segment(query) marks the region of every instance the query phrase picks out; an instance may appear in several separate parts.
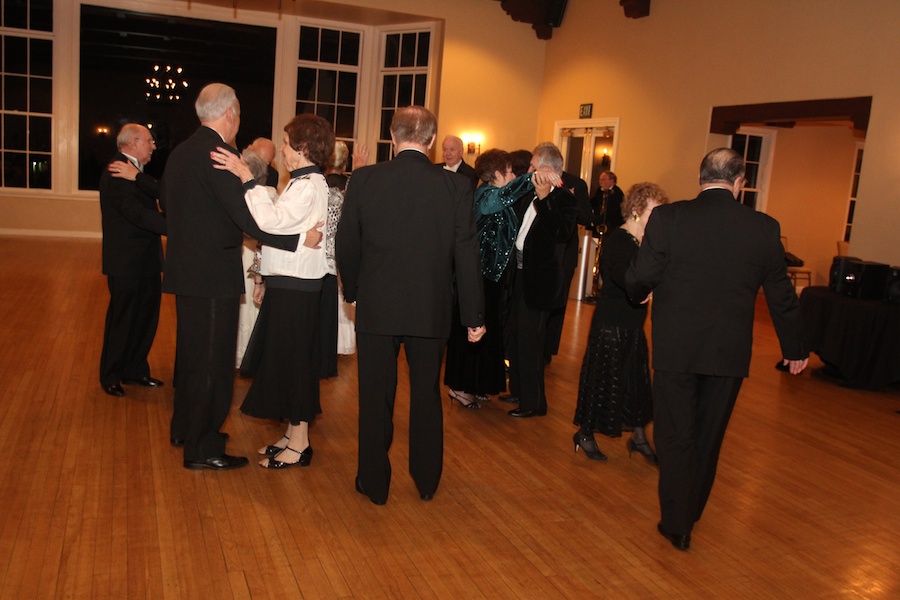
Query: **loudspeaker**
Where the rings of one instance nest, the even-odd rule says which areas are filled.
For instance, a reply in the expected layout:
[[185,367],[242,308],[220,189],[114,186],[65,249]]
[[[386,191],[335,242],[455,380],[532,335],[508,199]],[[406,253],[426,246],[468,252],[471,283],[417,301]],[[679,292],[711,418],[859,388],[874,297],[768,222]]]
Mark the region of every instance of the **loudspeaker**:
[[561,26],[562,21],[567,5],[567,0],[550,0],[547,10],[547,24],[551,27],[557,28]]
[[855,298],[866,299],[883,299],[890,270],[890,266],[886,264],[868,261],[856,260],[847,262],[844,278],[844,293]]
[[843,294],[846,293],[847,287],[845,278],[848,271],[848,264],[852,261],[860,261],[860,259],[855,257],[841,256],[834,256],[829,275],[829,287],[837,293]]
[[900,304],[900,266],[892,266],[889,271],[885,294],[885,300],[892,304]]

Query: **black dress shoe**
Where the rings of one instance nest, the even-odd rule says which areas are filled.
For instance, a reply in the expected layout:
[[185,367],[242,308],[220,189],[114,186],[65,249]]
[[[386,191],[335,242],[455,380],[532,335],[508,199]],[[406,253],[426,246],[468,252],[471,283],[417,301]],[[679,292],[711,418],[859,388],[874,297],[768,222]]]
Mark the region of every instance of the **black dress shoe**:
[[220,456],[197,461],[184,459],[183,465],[187,469],[196,470],[209,469],[221,471],[233,469],[245,466],[249,463],[247,457],[237,457],[224,454]]
[[669,533],[663,529],[662,523],[660,522],[657,527],[660,534],[671,542],[670,543],[677,549],[684,551],[688,550],[690,546],[690,540],[691,538],[690,533],[684,534],[675,534]]
[[517,403],[519,402],[519,398],[517,396],[511,395],[500,395],[498,399],[502,402],[511,403]]
[[382,501],[378,501],[368,495],[364,490],[361,484],[359,477],[357,476],[355,479],[355,488],[357,492],[368,497],[373,504],[381,506],[386,504],[386,500]]
[[147,376],[136,379],[123,379],[122,383],[130,385],[138,385],[148,387],[159,387],[163,386],[163,381]]
[[121,397],[125,395],[124,389],[122,387],[119,383],[115,383],[115,384],[103,386],[104,392],[112,396]]
[[546,409],[540,410],[523,410],[521,408],[517,409],[509,410],[508,414],[513,417],[522,418],[528,418],[540,416],[544,416],[547,414]]
[[170,443],[172,446],[179,447],[184,446],[185,442],[186,441],[182,438],[174,437],[170,437]]
[[424,501],[430,501],[433,499],[434,495],[433,493],[421,493],[420,495],[420,499]]

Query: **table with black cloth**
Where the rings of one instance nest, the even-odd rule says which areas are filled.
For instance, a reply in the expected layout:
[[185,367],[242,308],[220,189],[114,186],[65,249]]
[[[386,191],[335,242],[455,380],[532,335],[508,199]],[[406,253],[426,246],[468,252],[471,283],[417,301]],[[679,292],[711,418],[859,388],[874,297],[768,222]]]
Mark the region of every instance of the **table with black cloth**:
[[900,306],[889,304],[881,300],[864,300],[836,293],[827,287],[805,287],[800,297],[800,308],[804,326],[804,335],[808,350],[817,354],[826,365],[825,374],[836,378],[840,383],[849,387],[872,390],[879,390],[900,380]]

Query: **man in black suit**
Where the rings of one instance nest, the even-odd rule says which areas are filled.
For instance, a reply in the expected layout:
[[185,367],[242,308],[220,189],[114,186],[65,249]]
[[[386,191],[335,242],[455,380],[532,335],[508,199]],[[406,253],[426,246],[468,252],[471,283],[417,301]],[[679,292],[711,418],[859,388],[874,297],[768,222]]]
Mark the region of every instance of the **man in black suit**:
[[447,135],[442,144],[442,155],[444,162],[438,164],[444,169],[467,177],[471,185],[473,191],[477,187],[479,180],[478,176],[474,168],[469,165],[462,159],[463,149],[463,144],[462,139],[456,136]]
[[240,180],[228,172],[214,168],[209,153],[219,147],[236,154],[232,145],[240,124],[240,106],[233,89],[215,82],[202,89],[194,106],[202,126],[189,138],[174,149],[168,161],[161,183],[161,204],[168,218],[168,257],[164,270],[163,291],[175,294],[177,315],[176,390],[170,433],[173,445],[184,445],[184,468],[223,470],[247,465],[247,458],[225,455],[225,435],[219,431],[227,416],[232,402],[234,364],[240,295],[244,292],[244,276],[241,259],[242,231],[265,244],[292,251],[297,248],[299,237],[270,235],[259,229],[247,208]]
[[[166,235],[166,220],[157,207],[158,183],[151,177],[140,172],[136,182],[116,177],[106,168],[100,178],[100,201],[103,237],[102,256],[103,273],[107,275],[110,299],[105,326],[103,347],[100,360],[100,383],[106,393],[115,396],[125,396],[121,383],[158,387],[163,382],[151,377],[147,358],[157,330],[160,306],[160,274],[163,262],[161,235]],[[150,131],[142,125],[131,123],[123,126],[117,137],[118,152],[111,161],[138,172],[150,161],[155,143]]]
[[808,352],[803,348],[798,300],[787,276],[779,225],[775,220],[736,201],[744,180],[744,164],[740,154],[722,147],[707,154],[700,166],[701,193],[696,199],[657,207],[648,221],[641,248],[625,277],[629,294],[637,300],[653,292],[652,322],[654,431],[660,470],[659,487],[661,518],[658,529],[677,549],[688,550],[692,526],[700,519],[713,484],[721,443],[743,379],[748,375],[751,352],[754,309],[758,291],[762,286],[786,363],[793,374],[798,374],[807,366]]
[[542,416],[547,413],[547,402],[544,390],[544,373],[547,324],[552,311],[566,305],[568,288],[566,250],[576,227],[577,203],[575,196],[565,187],[561,176],[563,159],[556,145],[544,143],[535,148],[531,161],[534,192],[523,197],[517,205],[516,210],[520,225],[515,245],[516,270],[514,275],[511,312],[507,328],[507,351],[510,364],[510,390],[512,397],[518,399],[519,407],[508,412],[511,416],[520,418]]
[[397,359],[401,343],[405,348],[410,380],[410,428],[409,469],[423,501],[432,499],[442,474],[443,437],[439,377],[443,352],[451,327],[455,279],[458,290],[460,318],[471,342],[477,342],[485,332],[480,254],[472,207],[472,193],[466,180],[431,165],[426,153],[434,143],[437,125],[434,115],[422,106],[397,109],[390,128],[396,156],[393,160],[354,170],[349,183],[336,238],[336,258],[346,302],[357,302],[356,322],[359,380],[359,445],[356,488],[376,504],[386,503],[392,474],[388,453],[393,437],[392,419],[397,381]]
[[619,227],[625,222],[621,212],[621,205],[624,200],[624,194],[617,184],[617,176],[611,171],[603,171],[599,177],[599,187],[595,195],[590,201],[593,217],[592,236],[597,243],[594,264],[594,275],[589,300],[595,302],[600,290],[600,257],[602,250],[602,239],[604,234],[610,232]]

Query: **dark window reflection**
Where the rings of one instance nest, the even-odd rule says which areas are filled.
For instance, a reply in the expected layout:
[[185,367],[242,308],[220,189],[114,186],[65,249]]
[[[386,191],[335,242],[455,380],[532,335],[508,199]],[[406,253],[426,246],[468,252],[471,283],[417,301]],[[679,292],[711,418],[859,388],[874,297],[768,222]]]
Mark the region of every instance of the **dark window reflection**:
[[413,75],[400,75],[399,80],[397,99],[397,107],[408,106],[412,104],[413,79]]
[[28,38],[12,36],[6,36],[4,39],[4,72],[10,73],[27,74],[27,60]]
[[27,102],[27,78],[25,77],[7,75],[3,77],[4,90],[3,97],[3,109],[13,111],[27,111],[28,107]]
[[379,142],[377,146],[376,158],[376,162],[383,162],[391,159],[391,154],[392,148],[390,143]]
[[356,73],[339,72],[338,79],[337,102],[343,104],[355,104],[357,92],[357,77]]
[[6,0],[3,4],[3,25],[6,27],[23,29],[27,29],[27,11],[28,7],[27,0]]
[[6,150],[26,150],[26,117],[23,115],[17,115],[7,114],[3,116],[3,148]]
[[402,41],[400,57],[400,67],[410,67],[415,66],[417,43],[417,35],[414,33],[404,33],[402,36]]
[[743,204],[755,209],[757,200],[757,193],[750,191],[744,191],[743,194]]
[[734,134],[732,141],[732,149],[733,149],[743,157],[745,152],[746,146],[746,135],[740,134]]
[[333,63],[338,63],[340,46],[340,32],[324,28],[321,32],[321,41],[320,62]]
[[315,103],[309,102],[297,102],[297,107],[296,114],[313,114],[315,111]]
[[416,62],[417,66],[428,66],[429,62],[428,60],[430,44],[430,32],[420,32],[418,40],[418,45]]
[[750,135],[752,136],[748,136],[748,142],[746,160],[759,162],[761,154],[762,137]]
[[52,80],[31,77],[30,80],[31,89],[30,90],[30,108],[31,112],[51,114],[52,110]]
[[329,122],[333,127],[335,112],[335,107],[332,105],[323,104],[319,104],[316,108],[316,114],[324,119]]
[[52,77],[52,42],[48,40],[36,39],[32,39],[30,42],[31,55],[30,53],[30,67],[29,71],[31,75],[35,75],[48,77]]
[[319,28],[301,26],[300,40],[299,59],[301,60],[318,61],[319,36]]
[[400,41],[400,34],[391,34],[386,36],[386,43],[384,65],[385,68],[391,68],[399,66]]
[[382,108],[388,108],[395,107],[396,99],[397,76],[393,75],[384,76],[383,88]]
[[314,69],[302,67],[298,69],[297,90],[297,100],[315,100],[316,70]]
[[355,107],[349,107],[337,106],[334,130],[337,137],[341,137],[352,138],[354,135],[355,113]]
[[426,91],[427,75],[423,74],[419,74],[415,76],[415,92],[413,104],[421,106],[425,105]]
[[18,187],[22,188],[27,187],[27,170],[26,153],[10,152],[3,152],[3,183],[4,187]]
[[336,101],[337,72],[332,70],[319,70],[318,75],[317,96],[316,98],[318,102],[327,102],[332,103]]
[[341,40],[340,64],[354,66],[359,66],[360,40],[360,33],[343,32]]
[[44,152],[51,152],[51,119],[47,117],[30,116],[29,121],[30,128],[29,135],[29,150]]
[[[240,150],[257,137],[271,137],[273,128],[272,115],[276,32],[274,28],[168,16],[106,8],[82,4],[81,8],[79,126],[79,189],[96,189],[102,168],[115,151],[115,136],[124,123],[137,122],[151,125],[158,146],[145,172],[160,178],[171,150],[195,132],[200,125],[193,106],[198,92],[208,83],[222,82],[234,87],[241,104],[241,125],[236,144]],[[146,79],[152,75],[154,65],[181,67],[189,86],[178,100],[148,100]]]
[[52,13],[53,0],[30,0],[30,21],[29,25],[31,30],[46,31],[52,31],[53,11]]

